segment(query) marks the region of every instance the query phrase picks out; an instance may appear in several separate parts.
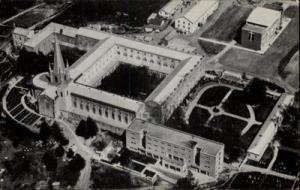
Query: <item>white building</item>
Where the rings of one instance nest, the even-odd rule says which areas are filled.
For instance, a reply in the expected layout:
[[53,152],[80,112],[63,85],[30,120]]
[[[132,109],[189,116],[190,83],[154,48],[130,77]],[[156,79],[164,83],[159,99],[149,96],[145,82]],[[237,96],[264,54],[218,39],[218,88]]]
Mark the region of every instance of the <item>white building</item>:
[[34,36],[34,32],[33,30],[17,27],[13,30],[12,36],[13,38],[13,43],[16,48],[22,48],[24,44],[26,41]]
[[[51,23],[33,38],[25,43],[25,48],[31,51],[48,53],[54,49],[55,55],[54,64],[50,66],[49,73],[42,73],[38,75],[33,79],[33,83],[37,89],[36,94],[39,100],[39,112],[48,117],[58,117],[62,116],[76,120],[79,120],[83,118],[90,117],[97,121],[102,129],[108,130],[121,135],[135,117],[158,122],[165,122],[188,93],[201,78],[203,71],[203,56],[189,54],[157,46],[151,45],[114,35],[85,28],[77,29]],[[138,100],[105,91],[97,88],[105,77],[111,74],[121,64],[127,64],[135,66],[145,66],[150,70],[165,77],[151,93],[143,100]],[[61,55],[60,48],[58,44],[88,50],[85,54],[69,67],[64,62]]]
[[186,34],[191,33],[198,29],[197,28],[206,23],[208,17],[213,14],[213,12],[217,9],[219,4],[219,0],[197,0],[190,6],[192,6],[186,13],[179,17],[175,19],[175,27],[177,30]]
[[169,18],[172,14],[174,14],[176,10],[180,5],[182,0],[170,0],[164,7],[160,9],[158,13],[161,17],[165,18]]
[[220,143],[170,128],[164,126],[151,123],[137,119],[126,129],[126,147],[130,150],[152,157],[159,160],[159,164],[163,169],[181,172],[185,172],[188,170],[192,170],[212,177],[217,178],[223,169],[224,148],[224,144]]
[[252,160],[259,161],[262,157],[265,151],[269,145],[272,141],[277,131],[279,126],[281,125],[282,119],[283,119],[281,114],[282,108],[282,106],[287,106],[290,102],[293,96],[289,95],[288,95],[284,93],[281,96],[274,107],[269,115],[261,128],[252,142],[247,151],[247,157]]
[[280,28],[281,12],[279,11],[274,10],[262,7],[256,7],[251,13],[248,17],[245,24],[242,29],[242,33],[241,44],[245,47],[250,48],[256,50],[261,50],[267,48],[272,39],[275,37]]

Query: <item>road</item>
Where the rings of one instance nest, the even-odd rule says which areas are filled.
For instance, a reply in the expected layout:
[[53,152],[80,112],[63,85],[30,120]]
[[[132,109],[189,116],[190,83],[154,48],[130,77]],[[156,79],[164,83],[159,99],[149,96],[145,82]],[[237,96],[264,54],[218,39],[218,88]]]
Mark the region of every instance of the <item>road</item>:
[[243,172],[259,172],[265,174],[276,176],[282,178],[288,179],[290,180],[294,180],[298,177],[295,176],[287,175],[288,174],[279,173],[271,170],[265,169],[267,168],[262,168],[258,167],[245,164],[244,164],[240,171]]
[[24,10],[21,12],[1,22],[3,23],[0,24],[4,24],[10,21],[11,20],[12,20],[17,17],[30,11],[45,4],[46,3],[43,3],[36,5],[25,10]]

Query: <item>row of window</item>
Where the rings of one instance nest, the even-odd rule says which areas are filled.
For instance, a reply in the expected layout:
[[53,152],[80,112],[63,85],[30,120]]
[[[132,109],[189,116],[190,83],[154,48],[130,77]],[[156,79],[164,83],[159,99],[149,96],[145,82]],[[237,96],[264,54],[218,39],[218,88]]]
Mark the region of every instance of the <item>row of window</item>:
[[[88,104],[85,105],[85,109],[87,112],[91,112],[89,111],[92,110],[93,114],[97,114],[96,113],[98,109],[98,113],[100,116],[104,116],[103,115],[107,118],[112,118],[114,120],[117,118],[119,122],[122,122],[122,116],[121,112],[118,112],[118,113],[116,117],[115,111],[111,111],[110,115],[109,112],[107,108],[105,109],[104,107],[103,110],[100,106],[97,110],[95,106],[91,106]],[[129,118],[128,114],[125,114],[125,115],[124,119],[123,119],[126,124],[128,124],[129,120]],[[77,107],[77,102],[75,99],[73,102],[73,105],[76,109]],[[84,108],[84,106],[82,102],[80,104],[80,109],[83,110]]]

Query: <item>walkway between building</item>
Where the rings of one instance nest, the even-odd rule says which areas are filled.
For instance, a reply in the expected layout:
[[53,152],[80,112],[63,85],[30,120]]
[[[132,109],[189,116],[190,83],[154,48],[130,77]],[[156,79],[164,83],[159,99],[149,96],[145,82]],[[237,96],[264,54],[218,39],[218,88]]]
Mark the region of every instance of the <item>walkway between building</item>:
[[249,164],[244,164],[242,168],[241,167],[241,172],[259,172],[264,174],[276,176],[282,178],[288,179],[290,180],[294,180],[298,177],[295,176],[287,175],[288,174],[279,173],[271,170],[265,169],[267,168],[262,168],[254,166],[248,165]]

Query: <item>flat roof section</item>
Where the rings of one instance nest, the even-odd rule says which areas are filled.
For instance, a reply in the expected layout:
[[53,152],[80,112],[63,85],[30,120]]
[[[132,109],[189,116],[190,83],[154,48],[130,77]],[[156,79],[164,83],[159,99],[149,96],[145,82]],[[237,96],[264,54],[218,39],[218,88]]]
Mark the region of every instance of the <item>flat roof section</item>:
[[258,7],[254,9],[249,16],[248,15],[247,22],[248,22],[259,25],[268,27],[273,25],[275,21],[279,19],[281,15],[282,14],[278,11],[276,11],[271,9],[260,7]]
[[201,152],[202,152],[209,155],[216,156],[220,150],[224,149],[224,144],[207,139],[181,131],[161,125],[156,124],[144,121],[140,119],[135,119],[132,123],[128,128],[128,130],[136,132],[139,132],[143,130],[147,130],[147,134],[148,134],[152,137],[154,137],[170,143],[185,147],[192,149],[197,145],[200,149],[201,147]]

